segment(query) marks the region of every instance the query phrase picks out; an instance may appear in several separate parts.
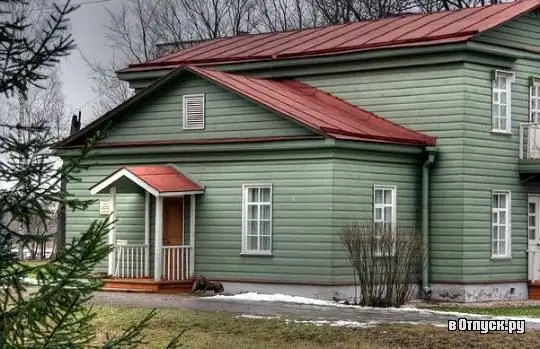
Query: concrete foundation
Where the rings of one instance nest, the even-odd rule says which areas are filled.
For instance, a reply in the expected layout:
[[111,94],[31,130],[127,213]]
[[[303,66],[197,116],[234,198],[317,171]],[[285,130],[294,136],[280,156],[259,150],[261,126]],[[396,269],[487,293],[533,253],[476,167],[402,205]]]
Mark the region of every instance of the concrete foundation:
[[528,286],[525,281],[520,283],[508,283],[486,284],[431,284],[432,294],[431,299],[435,300],[451,302],[463,302],[461,303],[474,302],[507,301],[512,300],[528,300]]

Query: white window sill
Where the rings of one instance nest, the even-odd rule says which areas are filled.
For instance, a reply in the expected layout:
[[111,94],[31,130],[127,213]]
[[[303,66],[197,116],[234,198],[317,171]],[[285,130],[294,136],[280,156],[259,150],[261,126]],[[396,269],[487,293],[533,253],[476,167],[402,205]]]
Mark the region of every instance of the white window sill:
[[512,131],[502,130],[498,130],[492,129],[490,132],[493,134],[503,135],[507,135],[509,136],[513,134]]
[[512,259],[512,257],[510,256],[492,256],[490,259],[493,261],[508,261]]
[[240,255],[243,256],[259,256],[272,257],[273,255],[273,253],[271,252],[260,252],[255,251],[251,252],[241,252]]

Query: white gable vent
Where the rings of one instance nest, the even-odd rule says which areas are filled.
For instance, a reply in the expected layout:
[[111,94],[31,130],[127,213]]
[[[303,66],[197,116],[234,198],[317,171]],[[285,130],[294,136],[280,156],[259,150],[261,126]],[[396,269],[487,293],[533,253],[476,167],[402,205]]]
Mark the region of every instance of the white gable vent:
[[204,98],[204,94],[199,94],[195,95],[183,95],[183,129],[188,130],[201,130],[205,128]]

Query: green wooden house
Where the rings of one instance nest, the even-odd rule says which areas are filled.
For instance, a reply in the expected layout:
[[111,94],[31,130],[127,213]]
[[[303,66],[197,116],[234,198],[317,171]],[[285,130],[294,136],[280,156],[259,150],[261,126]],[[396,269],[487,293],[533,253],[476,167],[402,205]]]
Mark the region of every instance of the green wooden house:
[[344,223],[367,220],[421,227],[429,259],[421,274],[420,293],[442,300],[470,301],[535,298],[535,281],[540,281],[540,239],[538,235],[540,148],[535,146],[540,132],[540,0],[524,0],[505,4],[425,15],[406,15],[387,19],[297,31],[261,34],[211,40],[149,62],[132,65],[118,72],[119,78],[128,82],[137,94],[61,143],[58,152],[66,156],[77,153],[87,137],[108,123],[108,137],[98,145],[98,164],[82,174],[82,182],[70,184],[69,190],[82,198],[99,198],[99,202],[87,210],[67,213],[67,238],[81,234],[91,222],[112,212],[118,220],[108,239],[117,249],[99,269],[118,281],[116,287],[155,291],[177,287],[199,274],[223,283],[227,291],[279,292],[321,298],[349,296],[353,291],[353,272],[339,236]]

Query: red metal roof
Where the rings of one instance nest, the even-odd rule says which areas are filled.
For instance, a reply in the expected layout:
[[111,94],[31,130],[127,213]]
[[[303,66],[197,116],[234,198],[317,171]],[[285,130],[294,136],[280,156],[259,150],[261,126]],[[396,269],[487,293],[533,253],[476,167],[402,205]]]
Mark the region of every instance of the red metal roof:
[[184,68],[216,83],[272,110],[316,132],[336,139],[347,140],[372,141],[387,143],[419,145],[435,145],[437,139],[393,123],[366,110],[359,108],[320,90],[295,80],[274,80],[257,78],[198,67],[189,66]]
[[126,167],[124,168],[160,193],[175,192],[195,192],[204,190],[200,186],[171,166],[167,165],[158,165],[154,166],[146,166]]
[[171,54],[140,64],[133,64],[120,72],[148,70],[169,67],[176,67],[187,64],[202,64],[270,60],[308,56],[318,56],[385,48],[408,47],[464,42],[476,35],[489,30],[511,19],[540,7],[540,0],[520,0],[509,3],[428,14],[412,14],[379,20],[362,22],[285,32],[258,34],[211,40],[179,52]]

